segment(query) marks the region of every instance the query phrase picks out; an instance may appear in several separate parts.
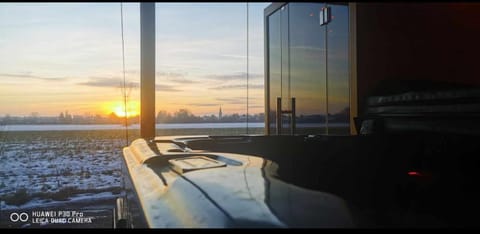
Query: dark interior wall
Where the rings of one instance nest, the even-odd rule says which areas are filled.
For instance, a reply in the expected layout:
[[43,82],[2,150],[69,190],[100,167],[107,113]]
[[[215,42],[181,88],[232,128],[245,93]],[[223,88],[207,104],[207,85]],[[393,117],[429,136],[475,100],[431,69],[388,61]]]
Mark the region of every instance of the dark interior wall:
[[367,96],[377,94],[379,83],[394,84],[400,80],[424,80],[446,82],[471,85],[480,85],[480,3],[357,3],[357,73],[359,110],[362,114],[363,102]]

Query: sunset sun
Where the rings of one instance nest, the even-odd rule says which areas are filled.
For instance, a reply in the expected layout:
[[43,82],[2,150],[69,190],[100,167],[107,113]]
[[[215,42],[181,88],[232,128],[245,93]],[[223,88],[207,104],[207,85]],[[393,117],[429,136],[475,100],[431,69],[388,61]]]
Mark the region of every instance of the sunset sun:
[[139,114],[139,103],[137,102],[131,102],[127,103],[127,113],[125,113],[125,107],[123,103],[121,102],[113,102],[106,105],[106,112],[111,113],[113,112],[116,116],[121,117],[125,117],[125,116],[129,117],[138,116]]

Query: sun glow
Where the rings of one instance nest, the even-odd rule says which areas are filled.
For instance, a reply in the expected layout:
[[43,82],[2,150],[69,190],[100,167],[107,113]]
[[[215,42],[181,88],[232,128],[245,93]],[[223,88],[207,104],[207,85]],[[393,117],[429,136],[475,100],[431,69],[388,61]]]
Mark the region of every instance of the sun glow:
[[107,103],[104,108],[105,112],[109,114],[113,112],[116,116],[121,117],[125,117],[125,116],[129,117],[138,116],[140,107],[139,102],[134,101],[132,102],[128,102],[127,105],[127,113],[125,113],[125,108],[124,103],[120,102],[115,102]]

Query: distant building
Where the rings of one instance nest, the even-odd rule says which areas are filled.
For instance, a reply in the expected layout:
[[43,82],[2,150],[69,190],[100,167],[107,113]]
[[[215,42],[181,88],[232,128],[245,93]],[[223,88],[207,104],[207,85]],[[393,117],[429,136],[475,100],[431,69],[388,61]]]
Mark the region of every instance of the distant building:
[[220,105],[219,112],[219,114],[218,117],[220,121],[222,118],[222,110]]

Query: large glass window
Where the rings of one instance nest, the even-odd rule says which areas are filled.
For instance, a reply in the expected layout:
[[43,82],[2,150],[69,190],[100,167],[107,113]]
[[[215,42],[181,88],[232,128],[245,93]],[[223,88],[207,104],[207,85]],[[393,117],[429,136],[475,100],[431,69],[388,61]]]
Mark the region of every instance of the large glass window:
[[263,29],[263,9],[269,4],[260,3],[156,3],[156,97],[157,135],[168,135],[177,134],[170,127],[164,128],[169,124],[196,124],[197,128],[177,130],[184,134],[228,135],[264,132],[264,114]]
[[[106,218],[111,214],[111,208],[105,208],[105,204],[114,204],[122,189],[121,160],[122,147],[127,145],[124,123],[125,115],[124,107],[121,14],[121,3],[0,3],[0,210],[15,210],[21,207],[72,207],[71,202],[82,198],[91,209],[106,209]],[[127,116],[129,124],[135,124],[139,102],[139,75],[133,72],[139,70],[139,3],[134,3],[123,3],[126,81],[128,92]],[[19,227],[26,224],[32,227],[53,227],[49,224],[8,223],[3,219],[0,225]],[[129,141],[139,136],[133,125],[129,127]],[[108,228],[112,225],[107,223],[101,227]]]
[[[113,204],[122,191],[121,160],[122,149],[139,136],[140,88],[140,3],[33,3],[0,3],[0,210],[15,209],[20,207],[48,206],[84,199],[89,207],[103,209],[109,204]],[[264,133],[264,87],[263,10],[269,3],[156,3],[156,46],[156,104],[159,135],[209,134],[218,135]],[[110,206],[105,217],[112,214]]]
[[[90,124],[101,123],[116,123],[115,117],[123,117],[124,112],[121,86],[123,82],[121,25],[120,3],[0,3],[0,74],[0,114],[10,116],[9,123],[21,123],[24,117],[31,119],[30,123],[56,123],[57,120],[64,123]],[[130,117],[138,115],[139,95],[137,88],[139,77],[130,71],[139,70],[139,13],[138,3],[125,3],[124,8],[125,61],[127,70],[126,80],[130,87],[128,111]]]

